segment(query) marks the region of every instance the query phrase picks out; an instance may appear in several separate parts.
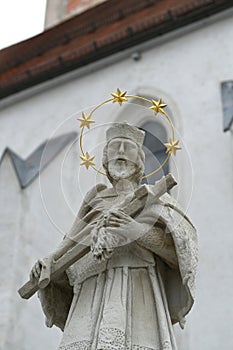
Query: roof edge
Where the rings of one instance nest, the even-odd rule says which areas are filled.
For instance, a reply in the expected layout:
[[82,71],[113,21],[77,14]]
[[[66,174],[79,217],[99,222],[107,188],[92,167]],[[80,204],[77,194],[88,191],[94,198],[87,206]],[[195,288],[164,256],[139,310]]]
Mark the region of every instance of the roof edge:
[[[4,98],[18,92],[77,69],[121,51],[162,35],[183,27],[232,7],[233,3],[231,3],[227,0],[194,0],[187,4],[178,5],[179,0],[174,0],[176,6],[168,9],[164,7],[159,15],[153,16],[159,3],[168,4],[170,0],[154,1],[149,7],[145,5],[145,0],[140,1],[141,8],[134,12],[129,12],[127,16],[107,24],[95,31],[81,36],[76,36],[66,44],[62,43],[52,48],[47,48],[44,54],[36,57],[33,55],[23,63],[10,68],[3,72],[0,79],[0,98]],[[25,48],[25,42],[17,44],[18,55]],[[62,35],[65,35],[63,24],[55,27],[56,31],[62,31]],[[104,4],[116,2],[115,0],[110,0],[97,6],[102,9]],[[0,60],[6,58],[6,50],[4,54],[0,53]],[[47,39],[48,31],[39,36]],[[29,46],[29,42],[35,42],[37,37],[26,41]],[[52,41],[54,32],[52,28],[50,38]],[[124,0],[117,0],[118,5]],[[81,16],[79,15],[75,17],[76,21]],[[68,22],[73,23],[74,17]]]

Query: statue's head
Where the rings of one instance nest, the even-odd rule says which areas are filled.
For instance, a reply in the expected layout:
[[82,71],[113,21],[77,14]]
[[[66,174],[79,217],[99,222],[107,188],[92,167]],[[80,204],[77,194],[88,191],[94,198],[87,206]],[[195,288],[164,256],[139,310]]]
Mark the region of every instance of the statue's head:
[[137,128],[126,123],[116,123],[111,127],[107,130],[106,135],[107,143],[104,149],[103,156],[103,166],[110,181],[112,183],[119,181],[121,179],[126,179],[134,181],[140,184],[143,175],[144,169],[145,156],[142,147],[145,133]]

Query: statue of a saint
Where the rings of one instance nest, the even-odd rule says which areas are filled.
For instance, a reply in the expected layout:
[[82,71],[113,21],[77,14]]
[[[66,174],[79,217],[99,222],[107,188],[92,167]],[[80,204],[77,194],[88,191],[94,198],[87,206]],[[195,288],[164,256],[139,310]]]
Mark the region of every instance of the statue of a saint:
[[194,300],[195,274],[197,263],[197,242],[195,229],[171,196],[166,193],[159,198],[156,203],[141,201],[141,210],[133,217],[128,214],[126,208],[130,208],[132,196],[141,186],[141,181],[144,170],[144,154],[142,148],[144,132],[135,127],[125,123],[112,125],[107,131],[107,139],[102,162],[112,187],[99,184],[87,194],[71,229],[55,252],[47,258],[38,261],[31,270],[31,278],[39,278],[42,269],[58,259],[76,244],[81,231],[89,227],[88,236],[91,246],[91,251],[76,262],[47,286],[38,292],[46,318],[48,326],[56,325],[64,332],[59,350],[85,350],[108,349],[177,350],[172,324],[179,322],[183,327],[185,316],[191,308]]

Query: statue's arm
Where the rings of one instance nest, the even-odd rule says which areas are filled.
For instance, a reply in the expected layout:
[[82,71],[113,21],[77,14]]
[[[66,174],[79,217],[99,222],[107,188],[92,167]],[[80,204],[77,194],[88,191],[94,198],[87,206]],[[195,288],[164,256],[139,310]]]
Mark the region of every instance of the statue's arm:
[[49,274],[51,264],[60,258],[64,255],[77,244],[81,242],[88,237],[89,234],[93,227],[91,224],[93,218],[97,213],[90,205],[91,200],[95,198],[96,194],[106,188],[106,185],[98,184],[90,190],[86,195],[78,213],[69,232],[60,243],[53,252],[49,254],[46,258],[38,260],[32,268],[30,274],[31,278],[36,277],[34,278],[39,279],[42,271],[43,264],[46,265],[48,273]]
[[[39,289],[39,296],[43,311],[46,317],[46,324],[48,327],[52,327],[52,325],[56,325],[63,331],[71,304],[73,296],[73,287],[66,270],[56,275],[56,277],[53,273],[53,277],[51,280],[51,267],[58,259],[62,257],[78,243],[67,235],[54,251],[45,258],[38,261],[35,265],[32,270],[31,275],[33,278],[33,274],[37,279],[45,278],[49,278],[50,282],[45,288],[43,287]],[[77,218],[72,226],[73,231],[78,224],[80,220]],[[83,230],[78,232],[79,236],[85,230],[85,226]],[[42,277],[41,272],[45,274]]]
[[[74,259],[74,252],[71,257],[70,252],[75,246],[81,243],[80,247],[84,247],[89,246],[90,238],[90,233],[93,227],[90,223],[83,224],[83,222],[78,216],[72,226],[71,230],[64,238],[56,248],[52,252],[42,259],[38,259],[37,261],[31,269],[30,278],[32,281],[34,277],[35,278],[41,281],[41,280],[50,280],[51,268],[59,259],[65,257],[68,252],[68,257]],[[60,280],[65,272],[61,274],[56,273],[56,281]],[[75,253],[80,255],[79,253],[80,249]],[[65,264],[67,261],[63,259]],[[73,235],[69,236],[71,232]],[[60,265],[61,269],[62,270],[61,263]],[[53,280],[55,277],[53,275]],[[43,273],[43,276],[40,274]]]
[[157,255],[164,260],[167,264],[173,268],[177,268],[178,267],[178,263],[177,256],[173,239],[170,233],[167,233],[165,229],[162,225],[157,225],[152,228],[144,235],[137,240],[137,243],[147,249],[151,251]]

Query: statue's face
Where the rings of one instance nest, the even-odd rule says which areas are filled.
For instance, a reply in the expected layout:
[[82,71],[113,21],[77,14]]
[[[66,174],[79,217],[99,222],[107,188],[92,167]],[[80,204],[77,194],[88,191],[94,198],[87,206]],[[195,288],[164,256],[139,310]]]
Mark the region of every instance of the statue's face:
[[108,170],[110,175],[113,179],[128,178],[132,176],[136,171],[137,167],[138,155],[138,148],[137,144],[129,139],[123,138],[115,138],[109,142],[107,152],[108,166]]

